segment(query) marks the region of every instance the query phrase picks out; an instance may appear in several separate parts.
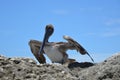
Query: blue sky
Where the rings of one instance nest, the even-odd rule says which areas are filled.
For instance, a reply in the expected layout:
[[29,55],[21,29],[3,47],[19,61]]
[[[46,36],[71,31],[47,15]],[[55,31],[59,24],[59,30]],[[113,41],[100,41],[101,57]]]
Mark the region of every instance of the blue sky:
[[[44,30],[44,29],[47,24],[53,24],[55,29],[55,31],[53,35],[52,35],[50,39],[51,43],[53,41],[57,42],[62,41],[66,41],[61,37],[64,35],[68,35],[70,36],[80,43],[91,55],[94,58],[95,62],[100,62],[107,58],[108,57],[120,51],[120,43],[119,45],[120,39],[120,0],[48,0],[18,0],[0,0],[0,54],[10,57],[27,57],[34,58],[29,48],[28,43],[30,39],[41,40],[39,41],[43,40]],[[75,51],[68,51],[69,57],[78,59],[76,60],[79,61],[91,61],[89,57],[81,55]],[[49,62],[48,58],[47,61]]]

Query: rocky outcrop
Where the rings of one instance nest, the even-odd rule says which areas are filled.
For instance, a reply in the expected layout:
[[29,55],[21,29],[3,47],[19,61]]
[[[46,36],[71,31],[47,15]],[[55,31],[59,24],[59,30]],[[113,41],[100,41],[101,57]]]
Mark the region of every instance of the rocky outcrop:
[[34,60],[29,58],[9,58],[2,56],[0,56],[0,80],[120,80],[120,53],[118,53],[107,59],[103,62],[94,64],[89,62],[80,63],[76,62],[71,64],[67,66],[66,66],[59,64],[36,64],[38,63]]

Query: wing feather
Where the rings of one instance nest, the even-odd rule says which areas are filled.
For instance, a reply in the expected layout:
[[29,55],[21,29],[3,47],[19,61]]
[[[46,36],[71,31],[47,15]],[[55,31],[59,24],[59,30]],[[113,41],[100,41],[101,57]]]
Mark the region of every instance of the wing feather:
[[[63,36],[64,39],[68,41],[69,45],[70,44],[68,48],[71,49],[75,49],[76,50],[83,55],[86,54],[90,57],[93,62],[95,61],[93,59],[88,52],[76,41],[70,37],[68,36]],[[68,46],[68,45],[67,44],[67,46]],[[70,46],[71,45],[73,46]]]
[[35,57],[38,61],[40,63],[46,63],[46,60],[43,54],[45,52],[41,52],[43,53],[39,55],[38,53],[40,48],[40,46],[42,42],[35,40],[31,40],[30,39],[29,44],[31,51]]
[[68,43],[72,45],[72,47],[71,45],[72,49],[74,49],[78,51],[79,52],[84,55],[85,54],[88,52],[76,41],[70,37],[68,36],[63,36],[64,39],[68,41]]

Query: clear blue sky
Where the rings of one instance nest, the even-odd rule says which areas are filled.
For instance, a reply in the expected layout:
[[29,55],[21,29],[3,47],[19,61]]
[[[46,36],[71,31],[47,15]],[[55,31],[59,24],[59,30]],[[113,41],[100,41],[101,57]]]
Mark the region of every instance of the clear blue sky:
[[[29,57],[34,58],[29,48],[28,43],[30,39],[41,40],[39,41],[43,40],[44,30],[45,26],[48,24],[53,24],[55,28],[55,32],[50,39],[50,41],[60,42],[58,41],[66,41],[61,37],[64,35],[68,35],[70,36],[80,43],[91,55],[95,60],[97,62],[103,61],[106,58],[120,51],[120,0],[0,0],[0,54],[1,54],[8,57]],[[88,56],[83,56],[78,53],[75,51],[68,51],[69,57],[78,59],[76,60],[79,61],[91,61]]]

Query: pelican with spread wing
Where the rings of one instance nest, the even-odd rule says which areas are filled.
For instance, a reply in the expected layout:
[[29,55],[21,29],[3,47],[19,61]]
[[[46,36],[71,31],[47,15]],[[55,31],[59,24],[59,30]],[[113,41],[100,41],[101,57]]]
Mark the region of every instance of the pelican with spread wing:
[[31,40],[30,39],[29,44],[31,51],[35,57],[38,61],[40,63],[46,63],[46,59],[44,55],[42,54],[46,54],[53,63],[59,63],[63,64],[67,62],[74,62],[75,60],[76,59],[72,59],[68,58],[67,50],[76,50],[83,55],[87,54],[91,59],[93,61],[94,63],[94,61],[87,51],[76,41],[70,37],[68,36],[63,36],[64,39],[68,41],[69,42],[49,42],[48,40],[50,36],[51,36],[54,31],[54,29],[53,25],[49,24],[50,25],[46,25],[45,33],[44,38],[42,42],[40,41],[35,40]]

